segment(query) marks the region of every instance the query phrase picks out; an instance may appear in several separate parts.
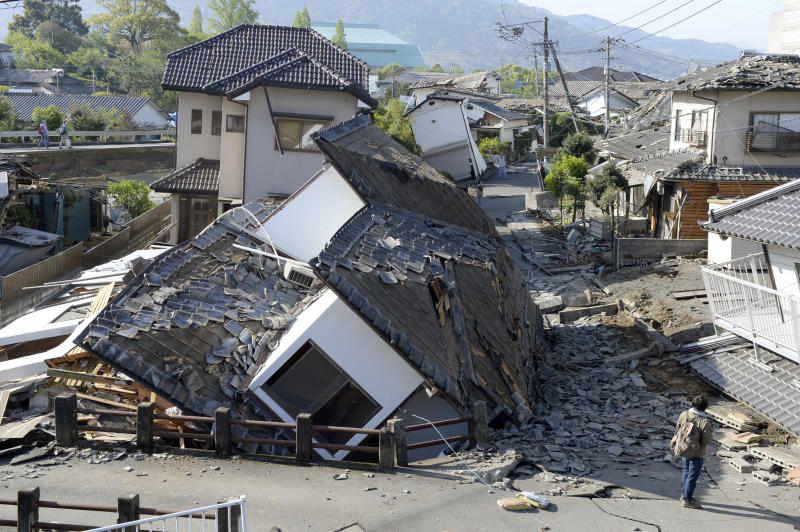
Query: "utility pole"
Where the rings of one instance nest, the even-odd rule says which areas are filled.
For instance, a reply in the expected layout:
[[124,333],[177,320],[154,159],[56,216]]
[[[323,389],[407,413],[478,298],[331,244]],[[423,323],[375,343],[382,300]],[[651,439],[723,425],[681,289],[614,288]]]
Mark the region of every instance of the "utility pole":
[[551,44],[550,46],[553,53],[554,60],[562,85],[570,110],[572,119],[576,132],[582,132],[580,124],[577,118],[577,115],[574,104],[570,96],[568,88],[555,48]]
[[395,68],[393,63],[392,66],[392,70],[391,68],[392,77],[391,94],[391,98],[394,99],[394,95],[395,77]]
[[605,111],[605,119],[604,138],[607,138],[609,133],[610,113],[609,105],[610,107],[610,45],[611,41],[607,34],[605,40],[606,44],[605,67],[604,79],[605,85],[604,95]]
[[548,18],[544,16],[543,25],[543,39],[544,43],[543,50],[543,130],[543,145],[546,149],[549,145],[550,138],[549,131],[549,90],[547,76],[548,78],[548,47],[549,43],[548,36]]

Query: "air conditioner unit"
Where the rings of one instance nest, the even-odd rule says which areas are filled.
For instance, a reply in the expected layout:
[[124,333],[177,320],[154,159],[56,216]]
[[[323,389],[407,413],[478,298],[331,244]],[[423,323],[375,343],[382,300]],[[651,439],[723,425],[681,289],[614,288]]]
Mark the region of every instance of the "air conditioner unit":
[[665,190],[664,183],[662,182],[658,182],[656,186],[657,193],[660,195],[663,195]]
[[288,281],[306,288],[310,288],[318,281],[314,273],[311,269],[289,261],[287,261],[284,267],[284,278]]

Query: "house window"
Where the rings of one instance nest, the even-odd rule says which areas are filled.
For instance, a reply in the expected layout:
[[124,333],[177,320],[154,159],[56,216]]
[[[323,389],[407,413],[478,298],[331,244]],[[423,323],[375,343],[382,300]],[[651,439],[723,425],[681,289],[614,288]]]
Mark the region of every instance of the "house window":
[[212,111],[211,134],[217,136],[221,135],[221,131],[222,115],[221,111]]
[[800,150],[800,113],[752,113],[751,118],[751,125],[747,140],[747,151],[764,151],[775,152]]
[[202,134],[202,110],[198,109],[191,109],[191,134]]
[[324,122],[317,120],[279,118],[277,121],[278,132],[282,148],[285,150],[302,151],[317,151],[316,147],[311,138],[312,134],[327,127],[330,122]]
[[[311,413],[315,424],[337,426],[362,427],[380,411],[380,405],[366,393],[316,345],[309,341],[260,388],[271,397],[293,418],[302,413]],[[316,437],[332,443],[343,443],[350,439],[351,434],[343,433],[324,433]]]
[[681,110],[676,110],[675,115],[675,130],[674,141],[681,141]]
[[228,114],[226,117],[226,132],[244,132],[245,128],[245,121],[243,115],[235,115]]

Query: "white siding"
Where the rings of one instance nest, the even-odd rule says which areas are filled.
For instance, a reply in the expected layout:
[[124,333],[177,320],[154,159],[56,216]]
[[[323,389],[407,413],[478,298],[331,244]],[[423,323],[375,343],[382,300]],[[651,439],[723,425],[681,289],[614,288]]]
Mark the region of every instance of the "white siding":
[[168,123],[170,119],[168,115],[151,102],[148,102],[132,117],[137,124],[141,126],[153,125],[159,128],[165,127]]
[[754,254],[761,253],[762,249],[761,245],[751,241],[730,237],[723,239],[719,234],[708,232],[708,260],[709,264],[718,264]]
[[[237,103],[226,99],[222,101],[221,134],[220,139],[222,156],[220,162],[219,191],[219,198],[228,200],[241,201],[243,190],[244,162],[246,157],[245,148],[245,142],[249,116],[247,102]],[[240,115],[245,117],[245,132],[227,132],[227,115]]]
[[349,184],[333,167],[330,166],[316,176],[284,204],[266,223],[266,228],[273,243],[277,248],[295,258],[307,262],[316,257],[337,231],[365,205],[362,200]]
[[[274,130],[263,89],[255,89],[250,93],[245,169],[244,199],[245,203],[272,195],[290,195],[297,190],[322,167],[324,156],[318,152],[285,151],[282,156],[276,146]],[[269,96],[273,112],[325,116],[333,116],[332,126],[351,119],[357,111],[358,101],[354,95],[342,92],[287,89],[283,88],[269,88]]]
[[[266,363],[250,384],[250,389],[275,413],[288,423],[295,421],[261,389],[262,385],[310,339],[316,344],[370,396],[380,405],[381,410],[365,424],[365,428],[376,428],[393,412],[423,383],[422,379],[401,356],[394,351],[381,337],[331,291],[327,290],[300,315],[297,320],[283,336],[277,349],[271,353]],[[319,449],[321,455],[335,459],[342,459],[348,453],[342,450],[330,456],[325,450]],[[354,435],[346,445],[356,445],[364,439],[366,435]]]
[[[220,160],[220,137],[211,135],[212,110],[222,110],[222,97],[203,94],[181,92],[178,96],[177,150],[176,167],[181,168],[201,158]],[[202,134],[191,134],[191,119],[192,109],[202,109]]]
[[794,296],[800,298],[800,284],[796,268],[800,263],[800,251],[773,246],[767,246],[767,250],[773,275],[774,276],[776,289],[783,294]]

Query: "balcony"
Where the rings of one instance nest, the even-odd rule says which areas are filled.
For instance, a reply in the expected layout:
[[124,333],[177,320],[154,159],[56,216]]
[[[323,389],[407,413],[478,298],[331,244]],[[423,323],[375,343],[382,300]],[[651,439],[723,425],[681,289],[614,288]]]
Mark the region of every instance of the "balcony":
[[695,147],[707,147],[708,133],[704,131],[685,129],[680,130],[680,141]]
[[793,152],[800,151],[800,132],[788,131],[753,131],[751,130],[746,133],[745,146],[746,152],[761,152],[774,153]]
[[763,253],[759,253],[731,261],[702,268],[702,274],[707,293],[712,319],[715,327],[724,329],[800,364],[800,299],[779,292],[771,288],[768,266]]

